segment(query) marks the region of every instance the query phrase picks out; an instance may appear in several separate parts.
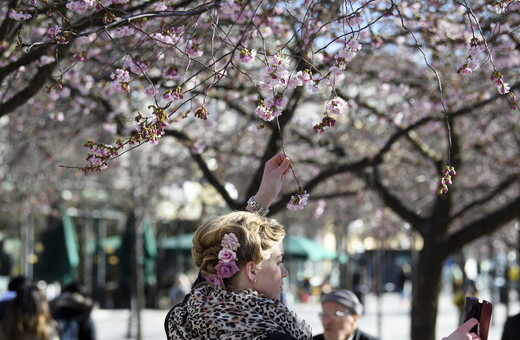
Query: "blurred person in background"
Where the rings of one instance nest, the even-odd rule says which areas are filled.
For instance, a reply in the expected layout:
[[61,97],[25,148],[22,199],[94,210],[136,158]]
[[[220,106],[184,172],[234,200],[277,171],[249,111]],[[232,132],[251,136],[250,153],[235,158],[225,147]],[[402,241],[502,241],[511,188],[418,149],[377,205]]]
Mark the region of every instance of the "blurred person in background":
[[61,340],[96,340],[96,330],[94,322],[91,316],[91,313],[94,307],[94,302],[86,293],[83,287],[79,284],[74,282],[65,286],[61,294],[50,302],[50,307],[53,318],[57,321],[59,328]]
[[501,340],[516,340],[520,339],[520,313],[513,316],[508,317],[504,325],[502,336]]
[[16,276],[11,279],[8,284],[7,291],[2,293],[0,296],[0,323],[5,315],[6,310],[9,305],[10,301],[12,301],[16,296],[19,290],[29,286],[32,284],[32,279],[26,276],[20,275],[21,276]]
[[353,278],[353,292],[356,296],[363,306],[365,301],[364,301],[366,294],[368,294],[370,290],[370,280],[369,275],[367,269],[366,263],[362,262],[358,265],[358,269],[354,271]]
[[183,282],[183,275],[185,276],[185,274],[184,274],[179,274],[174,277],[173,282],[168,292],[168,296],[170,300],[170,302],[172,306],[176,305],[184,300],[184,298],[189,291],[189,287],[186,287],[184,283]]
[[0,325],[0,340],[59,340],[57,325],[51,316],[48,303],[42,291],[35,285],[29,285],[18,290],[15,298],[11,300],[7,309],[5,316]]
[[351,290],[336,290],[322,295],[321,299],[322,311],[319,315],[323,325],[324,333],[314,336],[312,340],[377,340],[379,339],[362,331],[358,327],[359,316],[363,314],[363,306],[356,295]]

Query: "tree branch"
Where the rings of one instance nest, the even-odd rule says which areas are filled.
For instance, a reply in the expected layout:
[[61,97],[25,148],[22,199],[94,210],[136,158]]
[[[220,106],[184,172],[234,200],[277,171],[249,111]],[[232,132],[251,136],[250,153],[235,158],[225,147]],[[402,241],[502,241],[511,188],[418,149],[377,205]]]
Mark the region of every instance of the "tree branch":
[[420,216],[409,209],[394,195],[383,185],[379,178],[379,170],[375,165],[373,168],[373,174],[369,178],[369,184],[379,195],[387,207],[388,207],[404,220],[408,222],[415,227],[420,234],[424,233],[422,226],[425,219]]
[[460,217],[470,210],[474,208],[482,205],[489,202],[500,194],[505,190],[509,188],[511,184],[514,184],[519,178],[519,174],[515,174],[510,176],[496,187],[496,188],[487,195],[471,202],[451,217],[451,219],[456,219]]
[[497,230],[504,225],[516,218],[520,218],[520,196],[518,196],[513,201],[499,209],[494,211],[475,221],[471,222],[461,229],[445,238],[443,243],[439,247],[448,253],[451,253],[459,249],[463,246],[483,236],[491,233]]

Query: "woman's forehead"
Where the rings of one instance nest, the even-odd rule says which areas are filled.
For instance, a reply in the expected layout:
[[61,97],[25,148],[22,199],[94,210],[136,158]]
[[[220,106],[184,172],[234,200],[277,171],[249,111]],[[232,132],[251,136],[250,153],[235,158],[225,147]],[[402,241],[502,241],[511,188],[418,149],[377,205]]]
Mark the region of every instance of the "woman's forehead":
[[283,240],[282,242],[282,240],[275,244],[271,250],[271,258],[276,257],[278,257],[284,254]]

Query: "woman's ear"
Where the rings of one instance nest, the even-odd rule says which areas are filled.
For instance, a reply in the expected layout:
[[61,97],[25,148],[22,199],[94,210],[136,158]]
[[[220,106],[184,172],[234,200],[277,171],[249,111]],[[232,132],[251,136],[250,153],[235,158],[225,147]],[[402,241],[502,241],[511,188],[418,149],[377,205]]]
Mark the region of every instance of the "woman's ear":
[[247,278],[252,282],[256,282],[256,268],[253,261],[248,261],[244,266],[244,271],[246,275]]

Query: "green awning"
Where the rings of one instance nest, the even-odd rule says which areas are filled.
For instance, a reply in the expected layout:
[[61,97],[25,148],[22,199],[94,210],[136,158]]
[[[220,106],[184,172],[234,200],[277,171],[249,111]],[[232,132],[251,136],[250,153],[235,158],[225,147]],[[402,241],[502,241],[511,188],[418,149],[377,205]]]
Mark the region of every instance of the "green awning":
[[309,238],[299,236],[287,235],[284,239],[284,246],[285,254],[292,256],[299,257],[303,257],[311,261],[332,260],[337,259],[337,252],[334,250],[329,250],[319,243]]
[[71,218],[68,214],[64,213],[62,217],[63,223],[63,230],[64,234],[66,251],[70,266],[75,269],[79,264],[80,260],[79,255],[79,246],[75,231],[73,222]]

